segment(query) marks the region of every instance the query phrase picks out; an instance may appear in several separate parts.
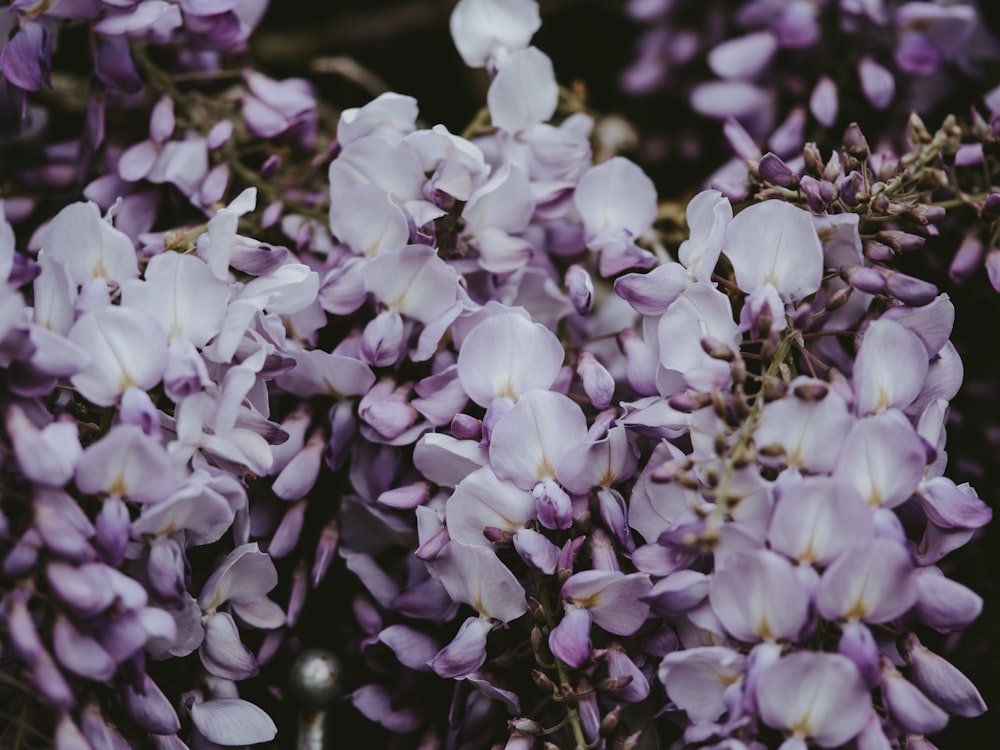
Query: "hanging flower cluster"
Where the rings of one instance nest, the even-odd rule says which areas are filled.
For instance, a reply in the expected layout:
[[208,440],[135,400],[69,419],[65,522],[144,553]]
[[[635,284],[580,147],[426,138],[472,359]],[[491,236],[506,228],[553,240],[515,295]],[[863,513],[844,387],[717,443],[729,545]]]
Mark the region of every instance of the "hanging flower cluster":
[[[312,87],[298,79],[275,81],[247,67],[218,99],[196,89],[241,49],[264,4],[91,2],[7,5],[1,108],[16,140],[34,133],[25,93],[42,87],[60,20],[85,21],[94,41],[95,89],[81,138],[16,167],[24,193],[0,200],[0,482],[1,743],[14,746],[207,748],[290,741],[265,709],[285,692],[262,668],[317,645],[351,659],[343,700],[401,747],[509,748],[678,746],[727,750],[933,747],[925,737],[987,708],[973,683],[920,639],[961,630],[980,614],[983,599],[938,567],[947,554],[971,541],[993,514],[972,488],[947,478],[946,421],[964,369],[951,337],[957,304],[897,262],[958,211],[976,211],[979,222],[951,267],[957,276],[974,272],[1000,211],[985,185],[955,167],[958,152],[991,169],[996,136],[981,116],[966,130],[951,119],[933,136],[914,119],[908,153],[872,152],[856,127],[825,163],[813,145],[791,166],[731,123],[744,177],[687,203],[685,240],[673,247],[658,230],[657,189],[638,165],[622,156],[593,160],[594,115],[557,82],[550,57],[530,43],[541,22],[534,0],[459,0],[449,20],[461,58],[490,77],[486,108],[464,135],[420,126],[417,100],[391,92],[340,114],[333,140],[323,138]],[[715,48],[718,66],[770,44],[758,67],[817,22],[790,2],[781,28]],[[324,609],[331,587],[350,591],[350,606],[324,643],[301,642],[303,612]],[[131,139],[104,124],[114,106],[143,112],[149,135]],[[906,61],[926,59],[934,25],[919,24],[923,37],[899,42]],[[81,192],[46,215],[45,191]],[[875,19],[881,8],[857,2],[853,14]]]
[[624,89],[639,96],[659,91],[680,99],[698,115],[719,121],[734,118],[769,149],[785,159],[800,150],[805,140],[818,140],[824,130],[834,146],[836,132],[851,121],[861,121],[875,140],[897,140],[909,113],[929,114],[958,88],[974,88],[1000,57],[1000,46],[985,27],[978,0],[820,0],[816,3],[796,0],[749,0],[737,3],[658,0],[630,0],[628,15],[648,27],[638,42],[636,59],[620,78]]

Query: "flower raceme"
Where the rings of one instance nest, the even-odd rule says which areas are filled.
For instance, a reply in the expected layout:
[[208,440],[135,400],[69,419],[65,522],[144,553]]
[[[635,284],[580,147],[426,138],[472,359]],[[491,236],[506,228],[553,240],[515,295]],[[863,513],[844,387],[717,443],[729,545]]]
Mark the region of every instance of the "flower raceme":
[[[94,200],[62,207],[23,252],[0,202],[0,355],[4,365],[5,493],[1,508],[5,672],[38,695],[24,715],[53,717],[61,747],[143,744],[235,747],[273,740],[276,726],[248,697],[282,692],[271,667],[299,649],[315,611],[338,611],[336,647],[353,660],[349,704],[399,740],[469,747],[527,747],[540,732],[560,746],[631,747],[640,742],[719,748],[894,747],[986,709],[972,682],[918,640],[917,630],[959,631],[979,615],[983,600],[937,565],[991,519],[991,509],[971,488],[946,477],[948,404],[959,388],[963,366],[950,339],[957,305],[873,250],[867,218],[846,211],[777,158],[760,161],[759,175],[783,186],[740,208],[716,189],[697,193],[687,205],[687,238],[661,245],[655,187],[639,166],[619,155],[593,164],[591,114],[565,106],[549,57],[529,43],[540,21],[536,3],[460,0],[450,22],[460,55],[489,76],[487,126],[466,137],[419,125],[416,100],[393,92],[342,113],[330,151],[309,158],[322,186],[305,197],[262,179],[225,202],[230,177],[250,178],[232,159],[231,137],[314,148],[314,92],[302,82],[240,76],[242,124],[196,129],[177,85],[155,91],[148,132],[113,160],[115,173],[87,187]],[[248,8],[204,0],[124,9],[94,7],[102,79],[130,87],[132,57],[109,40],[112,28],[151,41],[180,30],[214,51],[241,44],[257,16]],[[804,47],[820,30],[794,2],[775,24],[714,48],[709,65],[746,104],[759,98],[734,61],[761,75],[781,49]],[[21,90],[41,85],[50,10],[14,6],[0,72]],[[944,43],[913,8],[899,14],[903,70]],[[199,218],[164,235],[137,208],[157,204],[170,184]],[[875,103],[889,100],[886,78],[870,59],[860,72]],[[832,117],[832,81],[814,92],[816,119]],[[919,252],[903,230],[880,228],[882,241]],[[710,108],[719,93],[704,89],[693,98]]]

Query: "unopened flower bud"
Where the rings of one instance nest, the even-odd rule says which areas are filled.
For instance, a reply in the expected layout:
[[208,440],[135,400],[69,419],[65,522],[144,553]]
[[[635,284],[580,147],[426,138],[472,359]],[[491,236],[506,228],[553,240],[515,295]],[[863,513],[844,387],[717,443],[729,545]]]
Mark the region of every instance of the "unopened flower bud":
[[907,137],[910,143],[915,147],[921,144],[931,143],[933,138],[920,117],[914,111],[910,116],[907,126]]
[[703,350],[707,354],[714,359],[730,362],[734,359],[735,355],[731,348],[727,346],[723,341],[711,336],[706,336],[701,339],[700,343]]
[[565,276],[565,282],[570,299],[577,313],[581,315],[587,315],[592,308],[594,299],[594,287],[590,274],[580,264],[573,264],[567,270]]
[[841,275],[847,282],[852,287],[868,294],[878,294],[884,291],[885,287],[885,275],[878,267],[854,266],[842,270]]
[[798,177],[785,162],[773,153],[769,152],[763,156],[758,165],[758,172],[763,180],[772,184],[784,187],[793,187],[798,181]]
[[533,669],[531,675],[533,681],[542,693],[551,695],[555,692],[556,686],[544,672],[538,669]]
[[801,400],[809,402],[818,402],[823,400],[828,393],[828,387],[822,383],[802,383],[793,388],[793,394]]
[[483,424],[481,420],[463,413],[459,413],[452,419],[451,428],[453,436],[459,440],[466,439],[478,440],[482,435],[482,430]]
[[861,199],[860,194],[863,190],[863,181],[861,175],[856,171],[852,171],[838,181],[838,189],[841,201],[846,205],[852,207],[858,205]]
[[864,254],[870,259],[877,262],[885,262],[891,260],[894,256],[894,252],[891,247],[874,241],[865,241],[864,246]]
[[946,215],[944,207],[938,206],[920,204],[906,209],[902,214],[907,218],[921,225],[925,225],[937,223],[944,219]]
[[822,174],[825,166],[818,148],[815,142],[810,142],[805,144],[803,151],[803,155],[806,169],[811,175],[817,176]]
[[827,311],[833,311],[843,306],[849,299],[853,291],[853,287],[847,286],[839,289],[830,296],[823,308]]
[[876,236],[879,241],[901,252],[909,252],[921,248],[926,242],[925,238],[918,235],[897,230],[884,230],[877,233]]
[[928,304],[938,296],[938,290],[936,286],[930,283],[899,272],[889,271],[886,275],[886,288],[887,292],[905,304],[914,307],[921,307]]
[[822,187],[825,183],[810,176],[802,177],[800,184],[800,189],[805,197],[810,209],[815,213],[824,213],[826,206],[826,201],[823,196],[824,191]]
[[863,161],[867,160],[870,155],[870,147],[864,135],[856,122],[852,122],[846,129],[842,142],[843,147],[847,153],[854,157]]
[[[616,705],[601,720],[599,728],[599,734],[604,737],[612,735],[618,727],[620,721],[621,705]],[[631,681],[630,677],[624,679]]]
[[981,216],[982,221],[989,223],[994,221],[1000,217],[1000,193],[991,193],[985,200],[982,207]]
[[670,396],[667,401],[670,408],[683,413],[689,413],[698,410],[711,403],[711,396],[707,394],[685,392]]

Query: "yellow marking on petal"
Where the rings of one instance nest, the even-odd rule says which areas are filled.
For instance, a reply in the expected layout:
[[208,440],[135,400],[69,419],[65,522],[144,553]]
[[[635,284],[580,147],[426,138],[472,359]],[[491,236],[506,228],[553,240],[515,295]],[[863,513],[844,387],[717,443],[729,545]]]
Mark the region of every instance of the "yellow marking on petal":
[[123,370],[120,376],[118,388],[120,393],[123,393],[131,388],[138,387],[138,384],[129,372]]
[[756,630],[757,634],[763,641],[772,642],[776,640],[776,636],[770,627],[766,617],[762,616],[757,625]]
[[551,463],[547,455],[543,454],[542,458],[536,466],[536,477],[541,480],[554,478],[555,474],[554,468]]
[[847,620],[861,620],[868,614],[868,610],[863,598],[860,594],[857,599],[848,611],[844,615]]
[[737,682],[742,679],[742,675],[738,673],[734,674],[732,673],[716,672],[715,677],[717,682],[724,687],[727,687]]
[[101,278],[108,279],[108,272],[103,261],[103,257],[100,257],[92,267],[91,272],[95,278]]
[[874,413],[880,413],[886,410],[891,404],[892,398],[884,386],[879,386],[879,398],[873,410]]
[[616,476],[611,466],[609,464],[605,469],[599,481],[599,486],[606,488],[610,487],[616,481]]
[[573,598],[572,602],[579,607],[585,609],[594,609],[598,607],[600,603],[601,593],[597,591],[596,593],[580,598]]
[[497,394],[498,397],[503,397],[515,402],[517,401],[517,396],[510,378],[508,376],[505,380]]
[[789,728],[794,734],[803,739],[812,735],[812,730],[809,721],[809,714],[801,718]]
[[874,509],[880,508],[884,501],[884,498],[880,490],[881,489],[872,483],[867,497],[867,501],[870,507]]
[[128,492],[128,485],[123,473],[119,473],[107,490],[109,495],[113,497],[124,497]]

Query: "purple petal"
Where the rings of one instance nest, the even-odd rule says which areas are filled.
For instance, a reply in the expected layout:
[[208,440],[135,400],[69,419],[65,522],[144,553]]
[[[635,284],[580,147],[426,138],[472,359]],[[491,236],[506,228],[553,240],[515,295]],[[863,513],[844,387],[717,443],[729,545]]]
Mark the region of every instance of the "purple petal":
[[557,626],[551,631],[548,641],[550,650],[562,662],[574,668],[580,667],[589,657],[591,649],[590,633],[592,620],[589,610],[572,605],[568,605],[562,618]]
[[274,739],[277,733],[277,728],[267,713],[257,706],[247,701],[236,698],[219,698],[192,704],[190,708],[192,723],[205,738],[214,743],[227,746],[240,746],[268,742]]

